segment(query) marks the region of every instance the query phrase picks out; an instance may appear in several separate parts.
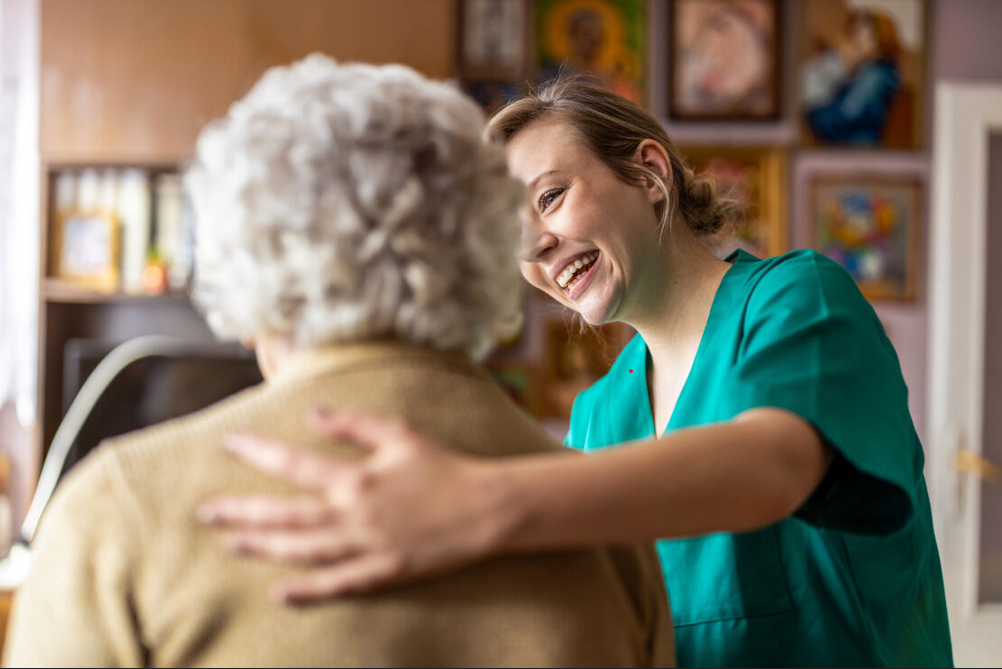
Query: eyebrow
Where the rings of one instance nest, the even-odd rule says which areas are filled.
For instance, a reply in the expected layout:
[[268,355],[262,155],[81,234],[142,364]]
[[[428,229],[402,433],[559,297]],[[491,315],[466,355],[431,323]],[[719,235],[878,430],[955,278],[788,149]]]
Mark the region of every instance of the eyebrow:
[[551,169],[543,172],[539,174],[533,179],[528,183],[527,187],[530,191],[535,189],[538,183],[542,178],[560,171],[556,169]]

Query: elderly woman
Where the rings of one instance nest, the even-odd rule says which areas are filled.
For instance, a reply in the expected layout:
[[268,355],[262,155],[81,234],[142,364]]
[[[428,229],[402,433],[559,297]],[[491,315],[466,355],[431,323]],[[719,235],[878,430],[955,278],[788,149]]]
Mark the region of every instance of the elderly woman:
[[[653,548],[583,550],[563,554],[505,557],[387,594],[299,609],[279,606],[265,595],[265,584],[295,569],[259,562],[231,563],[215,536],[197,526],[197,503],[215,494],[282,493],[299,500],[293,488],[246,470],[216,447],[228,433],[249,431],[309,444],[325,456],[358,457],[356,449],[310,437],[302,419],[316,405],[397,416],[471,455],[491,457],[560,450],[473,362],[518,324],[517,212],[524,189],[508,176],[502,149],[481,143],[484,118],[476,106],[450,86],[432,82],[401,66],[342,65],[315,55],[294,66],[271,70],[223,119],[203,131],[189,184],[198,218],[197,298],[215,332],[256,346],[266,382],[198,414],[115,440],[100,448],[61,485],[36,537],[34,571],[18,596],[8,639],[6,663],[17,665],[355,665],[667,666],[673,659],[671,622]],[[290,473],[301,486],[315,486],[318,473],[307,466]]]

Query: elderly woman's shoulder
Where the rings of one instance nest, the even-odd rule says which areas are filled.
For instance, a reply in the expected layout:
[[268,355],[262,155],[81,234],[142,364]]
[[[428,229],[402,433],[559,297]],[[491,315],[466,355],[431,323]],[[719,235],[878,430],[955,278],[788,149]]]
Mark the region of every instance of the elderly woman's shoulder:
[[274,391],[265,383],[246,389],[199,411],[116,437],[105,440],[69,473],[87,482],[82,486],[91,489],[102,484],[98,481],[111,479],[131,503],[142,506],[141,501],[158,504],[195,486],[212,481],[222,468],[229,468],[233,462],[222,446],[227,435],[260,428],[260,423],[268,420],[269,407],[274,405]]

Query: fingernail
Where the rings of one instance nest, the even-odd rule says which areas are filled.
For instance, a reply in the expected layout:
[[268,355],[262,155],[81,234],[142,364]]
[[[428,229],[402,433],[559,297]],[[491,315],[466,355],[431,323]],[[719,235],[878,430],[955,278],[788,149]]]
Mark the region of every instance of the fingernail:
[[330,418],[333,414],[332,412],[324,408],[320,407],[314,407],[310,413],[311,417],[318,419],[323,419]]

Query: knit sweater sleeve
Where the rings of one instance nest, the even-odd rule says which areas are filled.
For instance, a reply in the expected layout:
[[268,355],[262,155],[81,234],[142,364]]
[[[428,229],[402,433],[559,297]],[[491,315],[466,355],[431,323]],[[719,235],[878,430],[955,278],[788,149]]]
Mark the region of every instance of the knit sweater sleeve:
[[102,448],[74,469],[60,485],[44,515],[32,545],[32,565],[28,579],[16,593],[4,654],[4,666],[143,666],[146,661],[134,613],[132,584],[140,546],[137,530],[130,521],[133,510],[112,448]]

